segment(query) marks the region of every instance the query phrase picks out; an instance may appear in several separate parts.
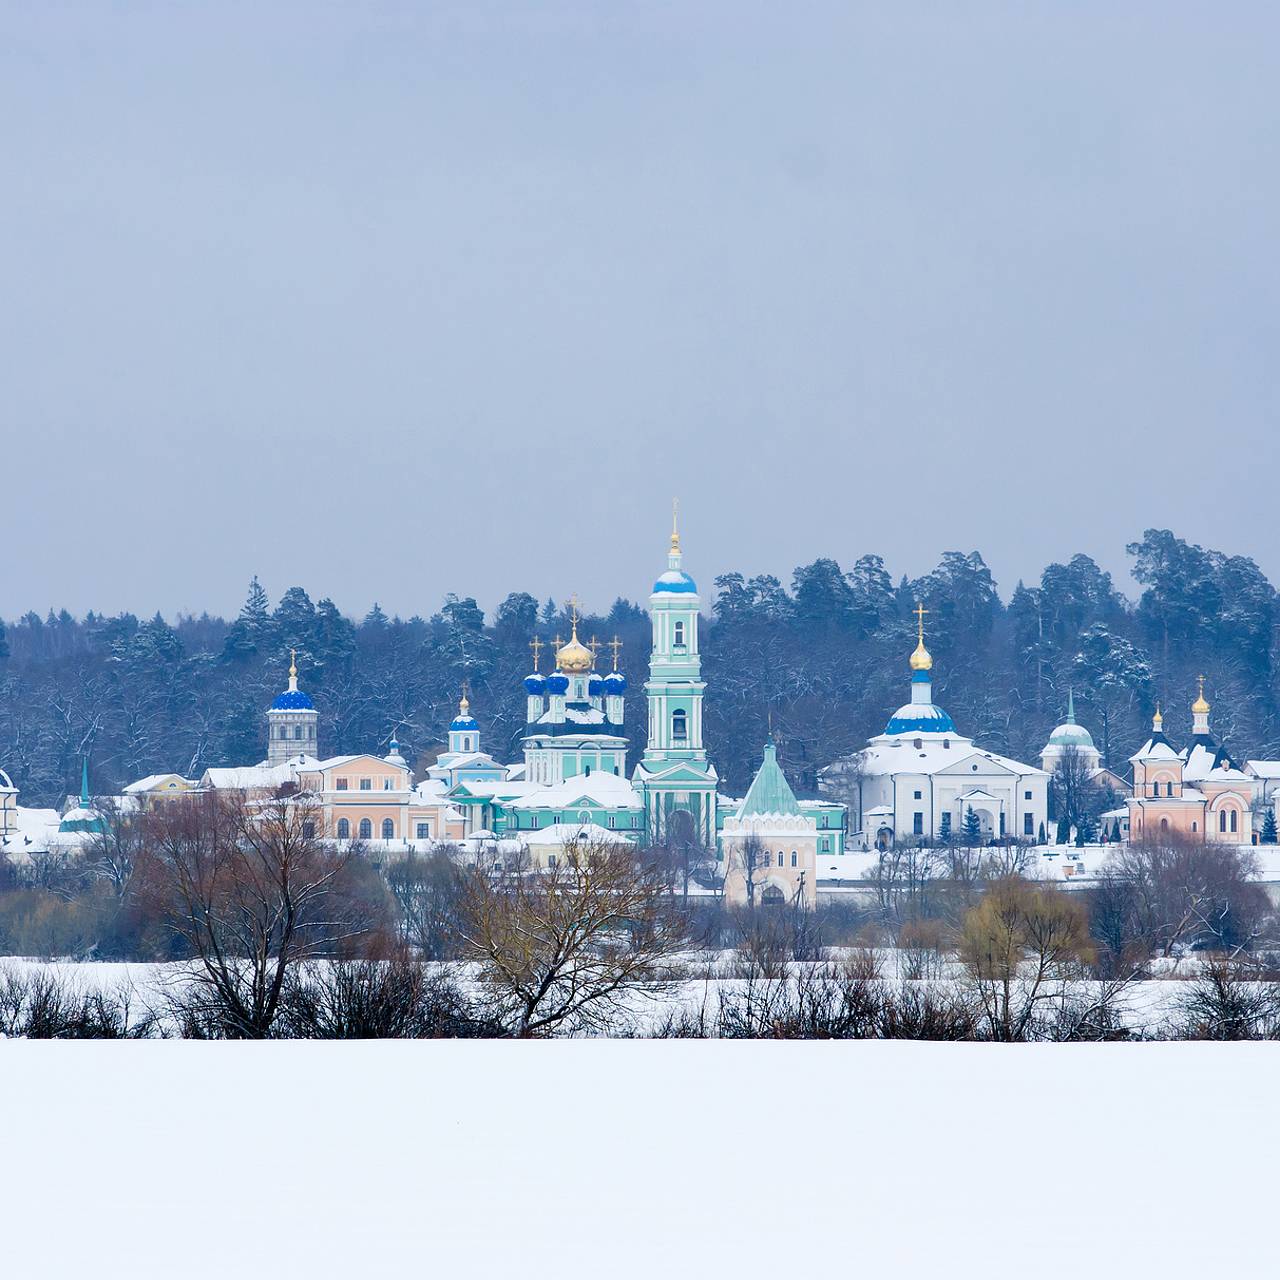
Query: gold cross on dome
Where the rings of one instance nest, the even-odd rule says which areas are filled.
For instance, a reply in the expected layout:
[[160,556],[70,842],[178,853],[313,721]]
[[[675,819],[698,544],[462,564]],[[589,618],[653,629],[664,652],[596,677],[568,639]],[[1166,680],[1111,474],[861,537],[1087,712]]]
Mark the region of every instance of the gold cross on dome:
[[537,672],[539,666],[540,652],[544,644],[537,635],[531,641],[529,646],[533,654],[534,671]]
[[602,643],[593,635],[589,643],[589,647],[592,653],[593,667]]
[[918,621],[918,636],[921,641],[923,638],[923,618],[929,611],[918,601],[915,611]]
[[568,602],[572,624],[575,628],[580,616],[579,609],[579,602],[575,592]]
[[616,634],[613,640],[609,642],[608,646],[612,650],[613,670],[616,671],[618,667],[619,653],[622,647],[622,643]]

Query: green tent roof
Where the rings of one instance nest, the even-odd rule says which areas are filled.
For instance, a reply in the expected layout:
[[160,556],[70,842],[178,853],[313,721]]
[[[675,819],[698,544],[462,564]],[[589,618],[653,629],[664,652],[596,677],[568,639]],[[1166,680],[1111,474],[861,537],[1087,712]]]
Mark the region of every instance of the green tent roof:
[[777,761],[775,745],[770,741],[765,745],[762,763],[751,785],[739,811],[739,817],[772,814],[799,815],[801,810],[793,791]]

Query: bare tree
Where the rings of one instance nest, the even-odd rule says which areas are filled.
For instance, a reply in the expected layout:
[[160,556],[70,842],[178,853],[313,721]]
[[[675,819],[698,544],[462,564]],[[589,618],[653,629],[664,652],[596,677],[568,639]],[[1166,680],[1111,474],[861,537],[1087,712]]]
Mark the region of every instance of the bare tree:
[[1084,908],[1068,894],[1015,877],[995,881],[979,904],[966,915],[961,936],[960,954],[991,1039],[1016,1042],[1030,1037],[1042,1004],[1061,997],[1064,984],[1079,973],[1081,963],[1090,953]]
[[728,854],[731,864],[741,869],[746,896],[748,909],[754,909],[756,902],[756,894],[762,872],[772,865],[771,856],[758,834],[752,832],[747,834],[742,841],[731,844]]
[[609,1028],[627,1000],[635,994],[654,995],[663,989],[667,965],[685,941],[680,917],[672,909],[662,866],[634,847],[607,842],[581,842],[553,866],[539,871],[495,873],[478,866],[464,881],[468,948],[478,963],[491,1015],[512,1034],[525,1037]]
[[196,961],[174,996],[190,1030],[235,1038],[263,1038],[272,1032],[290,966],[350,938],[361,926],[346,915],[338,890],[346,859],[310,835],[317,817],[307,803],[283,797],[257,802],[208,794],[164,808],[147,817],[145,891],[152,896]]
[[1118,954],[1139,943],[1147,950],[1167,957],[1183,947],[1202,946],[1236,956],[1259,941],[1269,916],[1269,904],[1264,891],[1255,882],[1259,870],[1254,855],[1237,847],[1169,837],[1133,842],[1118,849],[1101,868],[1092,906],[1106,945]]
[[388,886],[400,911],[404,938],[422,959],[435,960],[454,958],[461,954],[463,929],[462,908],[463,886],[455,858],[440,848],[426,857],[414,853],[389,864],[385,871]]
[[117,899],[124,897],[132,878],[135,866],[145,846],[143,815],[128,812],[113,798],[105,798],[95,805],[103,820],[103,829],[95,834],[84,850],[83,857],[86,867],[96,877],[110,886]]

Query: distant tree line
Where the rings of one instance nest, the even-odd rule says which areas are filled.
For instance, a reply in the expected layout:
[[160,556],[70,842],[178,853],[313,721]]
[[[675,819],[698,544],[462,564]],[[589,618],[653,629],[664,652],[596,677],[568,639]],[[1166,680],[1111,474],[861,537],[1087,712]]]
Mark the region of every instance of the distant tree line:
[[[1034,586],[1019,582],[1005,604],[980,553],[948,552],[930,574],[895,582],[879,555],[862,555],[847,569],[828,557],[795,569],[789,587],[770,575],[725,574],[718,578],[702,648],[707,681],[706,737],[726,791],[741,793],[750,781],[771,718],[783,765],[803,788],[813,788],[820,766],[861,746],[906,698],[905,659],[915,644],[913,606],[924,602],[936,697],[963,731],[993,749],[1033,762],[1074,688],[1077,717],[1090,728],[1107,764],[1119,771],[1147,733],[1154,704],[1162,702],[1170,735],[1186,738],[1197,673],[1207,674],[1215,734],[1243,755],[1275,755],[1279,749],[1276,590],[1253,560],[1198,547],[1165,530],[1151,529],[1128,548],[1142,593],[1135,604],[1089,556],[1049,565]],[[325,752],[384,750],[394,732],[415,760],[440,748],[465,680],[489,750],[508,759],[519,753],[531,635],[568,637],[566,607],[515,591],[487,619],[473,598],[450,595],[431,616],[389,617],[377,605],[359,622],[295,586],[273,603],[255,578],[238,618],[113,616],[29,613],[0,631],[0,762],[31,803],[53,804],[78,787],[81,756],[89,755],[96,790],[108,791],[150,772],[175,771],[191,776],[214,764],[254,762],[265,755],[264,709],[285,683],[290,648],[296,648],[302,682],[316,699]],[[644,745],[643,681],[650,640],[644,609],[619,598],[607,614],[582,619],[582,637],[621,638],[633,759]]]

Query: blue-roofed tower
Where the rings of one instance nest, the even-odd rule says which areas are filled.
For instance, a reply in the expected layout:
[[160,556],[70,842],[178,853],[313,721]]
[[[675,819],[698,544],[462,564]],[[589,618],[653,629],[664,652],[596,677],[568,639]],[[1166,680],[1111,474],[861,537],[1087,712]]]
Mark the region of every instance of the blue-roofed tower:
[[652,634],[649,678],[645,685],[649,709],[647,747],[633,777],[645,796],[647,833],[653,842],[683,836],[711,846],[716,834],[715,804],[717,773],[709,763],[703,741],[703,699],[705,684],[701,677],[699,645],[699,598],[694,580],[684,571],[678,525],[674,510],[667,569],[656,581],[649,600]]
[[921,604],[917,604],[918,644],[910,658],[911,684],[910,701],[897,709],[890,718],[884,731],[885,735],[925,735],[932,734],[955,735],[955,725],[947,712],[932,701],[932,658],[924,643],[923,618],[928,611]]
[[480,750],[480,735],[478,722],[470,715],[470,704],[464,687],[458,710],[458,715],[450,722],[448,738],[450,753],[457,754],[476,752]]
[[267,712],[268,730],[268,764],[280,764],[298,755],[318,756],[317,733],[318,714],[310,696],[299,688],[296,661],[296,650],[292,650],[287,689],[278,695]]

